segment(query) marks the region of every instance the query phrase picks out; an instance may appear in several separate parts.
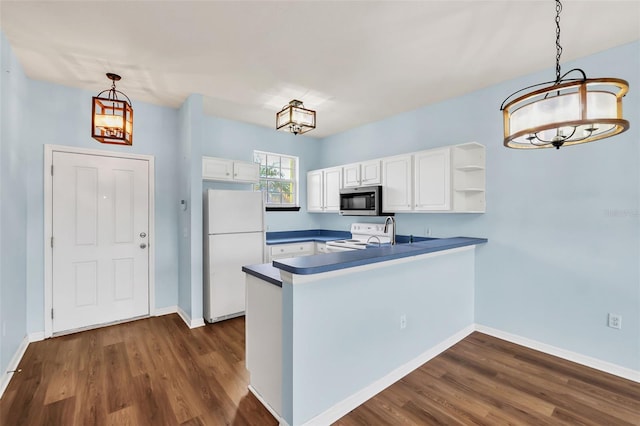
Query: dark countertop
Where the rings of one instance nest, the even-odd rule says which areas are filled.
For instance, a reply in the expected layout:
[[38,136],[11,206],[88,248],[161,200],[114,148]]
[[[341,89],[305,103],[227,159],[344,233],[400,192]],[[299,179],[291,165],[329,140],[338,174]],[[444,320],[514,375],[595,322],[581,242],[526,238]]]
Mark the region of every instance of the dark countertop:
[[275,260],[270,264],[243,266],[243,271],[281,287],[280,270],[300,275],[308,275],[337,270],[408,257],[473,245],[483,244],[487,242],[487,238],[455,237],[415,242],[411,244],[384,245],[380,247],[367,248],[366,250],[357,250]]
[[351,238],[351,233],[344,231],[323,230],[319,229],[314,229],[310,230],[286,231],[270,232],[266,232],[266,244],[271,245],[293,243],[313,241],[323,242]]
[[248,265],[242,267],[242,271],[280,287],[282,287],[282,281],[280,277],[280,269],[275,268],[272,264],[257,264],[255,265]]
[[[323,242],[345,239],[349,239],[353,236],[350,232],[344,231],[325,230],[319,229],[311,230],[286,231],[270,232],[266,232],[266,245],[273,245],[304,242],[314,241]],[[404,235],[397,235],[396,240],[399,244],[404,243],[409,243],[411,237],[414,242],[432,240],[435,238]]]

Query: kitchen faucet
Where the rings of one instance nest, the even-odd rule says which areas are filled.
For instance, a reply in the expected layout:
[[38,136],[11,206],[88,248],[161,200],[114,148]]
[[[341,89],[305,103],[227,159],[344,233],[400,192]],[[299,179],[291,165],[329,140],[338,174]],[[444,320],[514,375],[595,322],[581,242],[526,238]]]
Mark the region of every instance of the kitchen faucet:
[[387,216],[385,220],[383,232],[387,233],[388,231],[388,226],[390,222],[392,226],[391,245],[395,245],[396,243],[396,222],[393,216]]

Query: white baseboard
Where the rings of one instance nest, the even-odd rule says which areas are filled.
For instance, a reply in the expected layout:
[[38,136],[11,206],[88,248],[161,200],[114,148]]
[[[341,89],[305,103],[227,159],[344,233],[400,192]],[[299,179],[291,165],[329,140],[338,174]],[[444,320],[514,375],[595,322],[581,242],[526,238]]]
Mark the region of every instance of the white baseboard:
[[459,331],[453,335],[424,352],[417,357],[403,365],[397,368],[368,386],[343,400],[319,415],[304,423],[305,426],[319,426],[331,424],[339,419],[377,394],[427,362],[463,339],[475,330],[474,325],[470,325]]
[[196,320],[192,319],[191,318],[180,306],[177,306],[177,311],[178,315],[182,318],[186,325],[191,329],[203,326],[205,325],[204,320],[203,318],[195,319]]
[[172,305],[174,306],[170,306],[161,308],[156,308],[153,313],[152,315],[155,316],[162,316],[170,314],[177,313],[178,312],[178,308],[176,305]]
[[475,324],[475,330],[482,333],[514,343],[535,350],[586,366],[636,382],[640,382],[640,371],[638,371],[621,366],[557,347],[540,342],[479,324]]
[[[10,371],[16,370],[29,344],[29,337],[28,335],[24,337],[9,363],[6,370],[4,371],[0,380],[0,398],[1,398],[9,383],[14,373]],[[41,334],[44,336],[44,333]]]
[[249,385],[248,386],[249,391],[259,400],[259,401],[273,416],[279,423],[280,426],[288,426],[288,423],[282,418],[280,416],[264,399],[257,391],[253,386]]

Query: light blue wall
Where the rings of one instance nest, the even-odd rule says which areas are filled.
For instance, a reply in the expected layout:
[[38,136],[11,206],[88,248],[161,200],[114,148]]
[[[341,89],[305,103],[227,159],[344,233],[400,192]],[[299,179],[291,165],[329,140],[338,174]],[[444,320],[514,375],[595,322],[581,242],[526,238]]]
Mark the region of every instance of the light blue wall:
[[[301,135],[297,136],[289,133],[278,132],[273,129],[247,124],[210,116],[205,116],[203,123],[203,155],[246,161],[253,161],[253,151],[258,150],[291,155],[299,157],[300,201],[301,210],[297,212],[267,212],[265,220],[268,230],[280,231],[285,230],[312,229],[317,227],[317,215],[306,214],[306,171],[320,168],[319,164],[322,142],[316,139]],[[251,185],[235,184],[225,184],[205,182],[204,190],[211,188],[242,189],[250,189]]]
[[[318,282],[293,284],[283,280],[283,400],[282,415],[289,425],[302,424],[365,388],[394,370],[403,366],[453,335],[473,324],[474,312],[474,247],[464,251],[437,255],[430,257],[340,276],[330,276]],[[400,318],[406,315],[406,328],[400,329]],[[486,247],[478,246],[478,252]]]
[[24,126],[25,132],[22,142],[26,150],[27,191],[28,255],[29,263],[27,278],[27,303],[28,332],[44,331],[44,255],[43,236],[44,208],[43,188],[44,144],[72,146],[100,150],[152,155],[155,159],[155,274],[156,308],[175,306],[177,301],[178,263],[178,204],[176,175],[178,152],[177,113],[175,109],[156,106],[132,100],[135,114],[133,146],[127,147],[101,144],[90,137],[91,109],[91,99],[99,90],[94,93],[40,81],[28,80],[31,96],[22,100],[29,113],[29,117],[38,119],[38,125]]
[[[640,371],[640,147],[640,42],[635,42],[563,65],[564,71],[579,66],[591,77],[618,77],[630,81],[630,92],[624,100],[625,117],[631,121],[631,130],[614,138],[558,150],[518,151],[502,147],[502,119],[499,105],[507,95],[520,88],[553,78],[553,69],[513,80],[434,105],[428,106],[336,135],[323,141],[321,166],[325,167],[446,145],[475,141],[487,146],[487,214],[397,214],[398,233],[423,235],[429,227],[435,236],[465,236],[487,237],[490,241],[477,256],[476,322],[505,331]],[[318,214],[323,228],[345,229],[357,218]],[[607,328],[607,312],[623,315],[623,330]]]
[[[22,100],[28,97],[27,79],[5,36],[0,31],[0,203],[2,207],[0,214],[0,373],[4,375],[8,365],[27,333],[27,295],[26,291],[27,271],[27,188],[26,181],[24,133],[27,112]],[[0,381],[4,382],[4,376]]]
[[[38,332],[44,329],[43,309],[43,144],[52,144],[154,155],[156,163],[156,307],[180,304],[195,320],[201,313],[201,195],[204,188],[199,179],[201,154],[250,161],[253,148],[300,156],[301,212],[267,214],[269,230],[324,228],[345,230],[354,219],[335,215],[306,213],[306,170],[474,140],[487,146],[487,213],[483,215],[423,214],[398,214],[398,233],[423,235],[429,227],[436,236],[466,235],[488,237],[490,241],[477,257],[476,322],[631,368],[640,369],[640,158],[638,125],[640,116],[640,41],[606,51],[563,66],[584,68],[589,76],[614,76],[628,79],[632,90],[625,100],[625,114],[632,122],[630,131],[611,139],[564,149],[523,152],[502,148],[500,102],[513,90],[554,77],[551,69],[354,129],[321,141],[203,115],[201,97],[190,98],[180,111],[133,101],[136,117],[133,147],[117,147],[99,144],[89,137],[90,99],[95,93],[27,79],[2,34],[2,139],[0,149],[1,180],[0,247],[0,319],[8,321],[6,338],[2,336],[0,367],[9,359],[26,332]],[[623,315],[623,330],[606,328],[607,311]],[[179,199],[191,200],[187,213],[179,213]],[[191,116],[184,106],[197,103],[197,116]],[[184,140],[196,141],[195,146],[185,147]]]

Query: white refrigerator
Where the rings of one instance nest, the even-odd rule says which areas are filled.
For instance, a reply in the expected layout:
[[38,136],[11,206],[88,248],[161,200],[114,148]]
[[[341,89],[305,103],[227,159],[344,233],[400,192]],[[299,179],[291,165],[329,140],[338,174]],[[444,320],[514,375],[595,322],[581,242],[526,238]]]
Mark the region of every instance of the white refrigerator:
[[263,263],[265,242],[263,192],[235,190],[215,190],[209,189],[204,204],[204,230],[205,234],[204,249],[204,320],[210,323],[243,315],[245,310],[245,275],[241,268],[246,265]]

